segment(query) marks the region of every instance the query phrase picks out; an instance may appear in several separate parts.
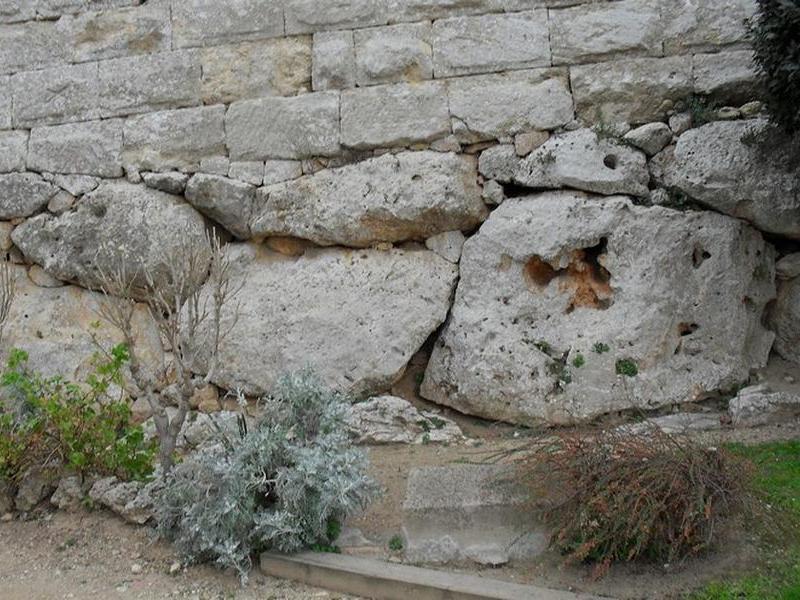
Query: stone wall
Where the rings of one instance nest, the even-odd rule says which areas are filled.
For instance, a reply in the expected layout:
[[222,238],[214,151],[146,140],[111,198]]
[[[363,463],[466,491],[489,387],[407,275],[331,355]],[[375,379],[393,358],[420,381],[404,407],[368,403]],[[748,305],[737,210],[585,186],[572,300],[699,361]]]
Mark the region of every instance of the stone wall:
[[[758,88],[746,40],[745,20],[755,8],[752,0],[12,0],[0,3],[0,246],[29,278],[15,306],[5,344],[27,348],[39,369],[76,369],[85,357],[84,331],[104,260],[97,250],[111,246],[155,269],[164,255],[188,244],[202,245],[208,226],[226,234],[242,282],[242,319],[225,345],[217,385],[258,395],[268,390],[278,374],[310,364],[332,384],[364,396],[388,392],[426,341],[434,346],[421,391],[425,397],[465,412],[521,423],[586,418],[633,405],[652,407],[692,400],[739,385],[766,360],[775,336],[762,325],[767,304],[796,310],[791,300],[774,303],[776,250],[757,230],[770,233],[771,240],[800,240],[800,205],[796,168],[761,161],[752,140],[766,130],[757,102]],[[796,360],[795,325],[774,325],[785,353]],[[726,108],[704,112],[713,122],[697,129],[698,97]],[[143,337],[160,352],[144,316]],[[769,323],[786,323],[785,314],[771,315]]]

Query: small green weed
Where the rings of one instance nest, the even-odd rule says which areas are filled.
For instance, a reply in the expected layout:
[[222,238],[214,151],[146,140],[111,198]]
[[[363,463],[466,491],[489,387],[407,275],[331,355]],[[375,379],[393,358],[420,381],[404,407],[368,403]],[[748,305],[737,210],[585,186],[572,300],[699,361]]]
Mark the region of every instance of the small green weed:
[[402,536],[395,534],[389,541],[388,546],[391,551],[395,552],[399,552],[403,550],[404,546],[404,542]]
[[629,377],[633,377],[637,376],[639,371],[637,363],[631,359],[627,358],[617,360],[616,365],[616,374]]
[[579,353],[574,357],[572,363],[575,368],[579,368],[583,367],[586,363],[586,361],[583,355]]
[[609,352],[610,348],[608,344],[601,342],[596,342],[593,346],[593,351],[598,354],[603,354]]

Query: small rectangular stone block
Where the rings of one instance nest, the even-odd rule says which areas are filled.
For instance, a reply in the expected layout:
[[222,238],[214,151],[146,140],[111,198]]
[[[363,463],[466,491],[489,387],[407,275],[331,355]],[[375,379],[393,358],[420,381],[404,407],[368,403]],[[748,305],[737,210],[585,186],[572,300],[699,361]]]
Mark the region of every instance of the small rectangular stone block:
[[4,74],[45,68],[67,63],[68,52],[63,34],[57,29],[55,22],[28,22],[19,24],[5,25],[0,25],[0,74]]
[[276,1],[251,0],[181,0],[172,3],[172,24],[174,47],[179,48],[220,45],[234,42],[284,36],[284,18],[282,4]]
[[[431,21],[446,18],[484,14],[503,11],[503,0],[388,0],[389,8],[389,23],[412,22],[427,20]],[[541,0],[536,0],[538,3],[536,7],[544,6]],[[522,7],[514,10],[524,10],[532,7]]]
[[578,116],[590,123],[620,123],[641,124],[664,119],[675,101],[687,98],[693,92],[691,55],[665,58],[643,58],[576,66],[570,68],[571,85]]
[[103,117],[123,116],[147,112],[198,105],[201,101],[201,67],[197,53],[190,51],[173,52],[143,56],[108,60],[99,63],[99,81],[101,93],[101,109]]
[[319,0],[285,0],[286,35],[292,35],[325,31],[368,27],[386,24],[389,18],[389,11],[386,0],[327,0],[323,3]]
[[[37,16],[46,19],[54,19],[63,15],[77,14],[82,12],[93,11],[97,11],[135,6],[143,4],[145,0],[33,0]],[[22,0],[22,2],[31,2],[31,0]]]
[[312,78],[314,91],[321,90],[342,89],[355,87],[356,81],[356,73],[354,35],[352,31],[334,31],[313,34],[313,57]]
[[26,158],[28,139],[29,135],[27,131],[6,131],[0,133],[0,173],[6,173],[14,171],[24,171],[26,166]]
[[437,78],[461,75],[546,66],[550,66],[550,53],[547,10],[534,10],[518,13],[444,19],[433,23],[433,53],[434,73]]
[[36,15],[34,3],[30,0],[5,0],[0,3],[0,23],[14,23],[32,20]]
[[119,177],[123,174],[121,157],[122,147],[122,120],[112,120],[72,123],[49,127],[32,128],[28,149],[28,167],[34,171],[64,174],[79,174],[110,178]]
[[235,161],[248,160],[262,160],[271,158],[298,159],[316,156],[331,156],[339,151],[339,92],[320,92],[289,98],[266,98],[232,103],[226,116],[226,130],[231,159]]
[[356,78],[358,85],[365,86],[406,81],[411,82],[431,79],[433,75],[431,36],[431,25],[427,23],[413,23],[354,31],[356,63]]
[[759,80],[753,60],[753,54],[751,50],[734,51],[706,54],[701,53],[693,55],[693,76],[695,93],[713,97],[715,101],[735,104],[742,103],[755,99],[759,94]]
[[263,184],[264,170],[264,163],[259,161],[242,161],[238,162],[232,162],[229,167],[228,177],[248,184],[259,186]]
[[451,133],[445,84],[441,82],[426,82],[421,84],[401,84],[364,88],[342,92],[341,126],[343,146],[362,149],[395,146],[430,141]]
[[264,185],[270,185],[298,178],[303,174],[301,161],[281,160],[267,160],[264,165],[263,182]]
[[552,49],[553,64],[576,64],[599,61],[611,56],[660,56],[662,52],[663,25],[657,0],[623,0],[616,2],[582,4],[574,7],[550,11],[550,38]]
[[98,80],[98,63],[86,63],[36,71],[18,73],[11,78],[11,86],[13,97],[13,123],[15,127],[24,127],[96,119],[101,117],[100,105],[101,89]]
[[11,78],[8,76],[0,76],[0,130],[11,128],[12,124],[12,99]]
[[664,30],[664,49],[667,54],[675,54],[691,50],[715,50],[720,47],[738,43],[745,43],[748,37],[747,20],[755,14],[756,0],[660,0],[662,26]]
[[477,76],[453,79],[448,82],[449,104],[454,131],[460,142],[469,143],[492,139],[510,140],[516,134],[527,131],[555,129],[571,121],[574,117],[573,102],[568,86],[566,71],[553,69],[538,69],[527,71],[516,71],[503,74]]
[[225,106],[218,106],[191,108],[153,113],[127,119],[124,129],[123,161],[125,165],[133,165],[142,170],[163,171],[173,169],[191,172],[196,171],[204,158],[225,154],[225,135],[224,126]]
[[171,31],[168,7],[146,6],[109,11],[83,13],[75,16],[63,16],[57,23],[57,28],[64,38],[68,47],[69,57],[72,62],[83,62],[165,51],[170,49]]
[[282,39],[274,39],[203,48],[200,52],[202,67],[202,99],[205,104],[224,103],[267,96],[291,96],[310,89],[311,77],[311,37],[293,37]]

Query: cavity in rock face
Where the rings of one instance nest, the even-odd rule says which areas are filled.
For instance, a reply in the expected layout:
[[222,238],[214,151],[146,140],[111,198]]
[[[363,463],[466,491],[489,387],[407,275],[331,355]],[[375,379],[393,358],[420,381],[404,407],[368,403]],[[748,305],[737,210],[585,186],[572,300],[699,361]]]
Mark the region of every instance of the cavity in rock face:
[[464,412],[515,423],[569,422],[635,406],[652,407],[689,401],[719,389],[727,389],[747,379],[750,369],[764,364],[774,337],[760,324],[766,304],[774,297],[774,253],[758,233],[741,221],[713,213],[684,213],[657,207],[639,207],[623,196],[603,198],[572,192],[553,192],[506,200],[464,246],[458,290],[449,321],[436,345],[421,389],[424,397]]

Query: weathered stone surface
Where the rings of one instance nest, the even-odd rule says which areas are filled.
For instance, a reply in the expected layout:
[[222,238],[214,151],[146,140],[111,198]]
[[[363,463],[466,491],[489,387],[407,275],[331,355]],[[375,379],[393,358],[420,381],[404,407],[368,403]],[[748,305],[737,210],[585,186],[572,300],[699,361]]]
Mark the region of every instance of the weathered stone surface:
[[518,156],[523,157],[528,155],[543,144],[549,139],[550,135],[549,131],[531,131],[518,134],[514,137],[514,147]]
[[0,76],[0,129],[7,129],[11,127],[12,123],[12,101],[11,78],[7,76]]
[[187,185],[185,195],[187,200],[199,211],[220,224],[237,237],[241,239],[250,239],[250,221],[253,210],[256,188],[252,185],[224,177],[213,175],[197,174],[190,179]]
[[18,511],[26,512],[33,509],[50,495],[55,490],[56,484],[55,475],[51,472],[42,468],[35,467],[31,467],[23,474],[17,490],[15,501],[15,506]]
[[724,416],[719,413],[677,413],[648,419],[640,423],[626,428],[641,431],[645,428],[657,428],[668,435],[682,434],[701,431],[710,431],[720,429],[722,425],[722,417]]
[[148,172],[142,174],[143,183],[151,188],[175,195],[183,195],[190,175],[183,173],[175,172],[153,173]]
[[101,118],[98,79],[98,66],[95,62],[15,74],[10,81],[10,86],[13,96],[13,125],[19,128],[86,120]]
[[[775,293],[773,253],[758,233],[741,221],[711,212],[680,212],[658,207],[637,207],[624,197],[595,198],[572,192],[554,192],[506,200],[465,245],[460,265],[460,281],[450,319],[431,357],[421,389],[424,397],[468,413],[516,423],[569,422],[635,406],[650,408],[689,401],[748,380],[750,369],[765,365],[774,336],[760,324],[764,308]],[[578,354],[584,358],[579,368],[573,364]]]
[[114,178],[122,176],[122,120],[109,120],[67,124],[49,127],[40,127],[32,129],[28,146],[28,165],[31,170],[55,173],[92,175],[102,177]]
[[163,478],[156,476],[150,483],[136,482],[122,482],[113,477],[98,480],[89,491],[89,497],[96,503],[110,510],[130,523],[141,525],[145,524],[154,516],[157,492],[163,485]]
[[[36,17],[35,4],[27,0],[4,0],[0,6],[0,23],[8,23],[21,22],[31,20]],[[0,511],[4,513],[8,511]]]
[[354,40],[354,35],[352,31],[317,32],[313,38],[313,55],[312,78],[314,90],[344,89],[354,87],[356,82],[356,62]]
[[0,251],[4,252],[8,252],[12,248],[13,244],[11,237],[11,233],[14,227],[12,223],[5,221],[0,221]]
[[419,84],[400,84],[343,91],[341,97],[341,132],[343,145],[362,149],[415,143],[429,141],[448,134],[450,129],[447,95],[445,85],[439,82],[427,82]]
[[768,385],[764,384],[745,388],[740,391],[737,396],[730,401],[728,412],[735,426],[757,426],[785,422],[787,414],[796,413],[800,407],[800,395],[787,392],[773,392]]
[[747,220],[763,231],[800,239],[800,179],[798,171],[782,163],[786,158],[777,150],[766,152],[758,142],[759,136],[775,134],[769,132],[764,133],[767,123],[763,119],[745,121],[713,122],[680,135],[674,152],[669,148],[654,159],[653,171],[660,184],[679,190],[701,203],[726,214]]
[[570,69],[572,89],[579,117],[591,123],[611,123],[624,122],[640,124],[664,119],[668,110],[674,102],[688,97],[693,92],[691,56],[632,59],[587,65],[574,66]]
[[358,444],[384,444],[401,443],[408,444],[437,443],[449,443],[464,438],[460,428],[452,421],[429,411],[420,411],[404,399],[392,396],[382,396],[353,404],[347,413],[347,425],[350,433]]
[[[80,13],[86,11],[96,11],[128,7],[140,5],[148,0],[34,0],[36,14],[39,18],[52,19],[64,15]],[[27,2],[30,0],[21,0]],[[154,4],[153,0],[149,0]]]
[[208,48],[201,51],[202,73],[202,96],[204,104],[227,103],[239,100],[269,96],[290,96],[311,88],[311,39],[304,36],[285,39],[269,40]]
[[121,116],[189,106],[199,105],[201,97],[201,65],[197,54],[192,52],[172,52],[166,53],[115,59],[100,62],[98,73],[101,94],[100,105],[103,117]]
[[411,82],[431,79],[433,75],[431,36],[431,25],[427,22],[426,23],[402,24],[392,26],[354,31],[354,37],[357,75],[355,80],[361,86],[407,81]]
[[198,169],[203,159],[225,153],[225,138],[224,121],[226,109],[223,105],[207,107],[191,108],[153,113],[128,119],[125,123],[124,134],[123,160],[125,164],[132,164],[142,170],[152,170],[161,171],[176,169],[192,172]]
[[550,52],[547,10],[535,10],[510,14],[487,15],[436,20],[433,25],[433,55],[434,73],[437,78],[461,75],[546,66],[550,66]]
[[769,312],[769,326],[776,334],[774,350],[786,360],[800,364],[800,276],[789,280],[783,280],[779,282],[777,299]]
[[479,171],[486,179],[503,181],[510,182],[520,163],[520,160],[516,152],[515,147],[511,144],[500,144],[491,147],[482,152],[479,159]]
[[761,91],[759,87],[758,78],[753,61],[753,55],[751,50],[742,50],[707,54],[693,54],[693,76],[695,92],[710,97],[713,101],[741,104],[754,99],[759,96]]
[[469,143],[496,138],[509,138],[519,133],[533,129],[555,129],[573,120],[573,104],[564,72],[550,70],[535,70],[455,79],[448,82],[449,107],[453,122],[453,131],[461,142]]
[[755,14],[756,3],[752,0],[718,0],[712,1],[682,0],[660,0],[665,41],[664,46],[666,53],[676,53],[689,50],[715,49],[721,46],[747,41],[747,20]]
[[662,52],[663,27],[658,2],[653,0],[621,0],[617,2],[593,2],[550,12],[550,38],[553,56],[553,64],[577,64],[597,61],[620,56],[660,56]]
[[277,255],[256,244],[228,245],[237,266],[234,284],[244,283],[237,299],[241,306],[238,322],[221,346],[220,367],[214,382],[224,389],[240,388],[247,393],[259,394],[270,390],[280,375],[309,366],[329,385],[358,395],[383,393],[401,375],[411,357],[445,318],[457,273],[456,267],[427,250],[379,250],[309,249],[300,258]]
[[463,233],[459,230],[440,233],[429,238],[424,242],[427,248],[452,263],[458,263],[460,259],[463,247],[466,239]]
[[[166,280],[164,258],[179,253],[189,244],[196,247],[202,259],[207,248],[206,229],[203,219],[192,207],[176,197],[144,186],[120,182],[109,182],[101,185],[94,191],[84,196],[74,211],[57,216],[43,214],[29,220],[16,228],[11,237],[28,259],[38,264],[58,279],[76,282],[87,288],[100,288],[100,272],[113,272],[124,259],[131,270],[137,266],[151,273],[157,284]],[[204,273],[207,264],[197,265]]]
[[321,92],[290,98],[267,98],[238,102],[231,105],[226,115],[225,125],[231,160],[262,160],[270,158],[294,159],[335,154],[339,148],[339,95],[335,92]]
[[28,217],[44,209],[49,201],[57,192],[57,188],[44,180],[39,175],[32,173],[13,173],[0,176],[0,219],[5,220]]
[[65,283],[53,277],[37,265],[32,265],[28,270],[28,277],[34,285],[39,287],[52,288],[61,287],[65,285]]
[[26,159],[28,140],[29,135],[27,131],[9,131],[7,132],[0,132],[0,173],[6,173],[14,171],[25,171]]
[[786,280],[800,277],[800,253],[795,253],[784,256],[776,264],[776,274],[779,279],[786,279]]
[[42,176],[48,181],[61,188],[74,196],[80,196],[97,188],[101,180],[93,176],[73,174],[63,174],[43,173]]
[[231,162],[227,156],[209,156],[201,160],[199,170],[204,173],[226,177],[229,171]]
[[449,154],[423,151],[388,154],[337,169],[329,169],[291,181],[259,189],[251,229],[255,237],[282,236],[302,237],[321,245],[339,245],[366,247],[378,242],[396,242],[408,240],[424,240],[432,235],[457,229],[469,230],[481,222],[487,213],[476,178],[476,166],[474,158]]
[[288,160],[265,160],[263,181],[264,185],[269,185],[298,178],[303,175],[301,162]]
[[66,62],[67,54],[67,44],[53,22],[29,22],[12,25],[0,25],[0,73],[12,73],[29,70],[33,70],[56,66]]
[[673,132],[667,124],[660,122],[655,122],[644,125],[632,130],[625,134],[624,139],[626,142],[644,151],[647,156],[653,156],[662,150],[672,140]]
[[214,46],[232,42],[283,36],[284,31],[284,18],[281,2],[263,2],[263,0],[227,0],[223,3],[216,0],[182,0],[172,3],[172,26],[174,47],[179,48],[202,46]]
[[411,22],[423,20],[435,20],[454,17],[474,15],[492,12],[499,12],[505,9],[509,12],[537,8],[545,5],[539,0],[477,0],[388,0],[389,12],[389,22]]
[[246,183],[258,186],[263,183],[265,166],[263,162],[257,161],[237,161],[230,164],[228,172],[228,177]]
[[81,478],[78,476],[63,477],[59,482],[57,487],[50,500],[51,504],[60,510],[69,511],[74,511],[80,508],[85,495],[82,485]]
[[415,468],[410,473],[403,509],[403,531],[405,539],[405,558],[413,562],[435,563],[469,560],[498,567],[512,559],[532,558],[547,549],[548,535],[543,526],[538,526],[525,505],[530,501],[526,491],[513,483],[512,471],[504,465],[449,465],[443,466]]
[[5,480],[0,481],[0,513],[3,517],[14,510],[14,496],[15,496],[13,487],[11,483],[4,479]]
[[643,197],[648,195],[649,174],[646,159],[643,153],[612,138],[601,138],[593,129],[581,129],[554,136],[520,162],[510,179],[515,183],[532,188],[556,188],[568,187],[606,195],[627,194]]
[[170,12],[168,6],[146,6],[109,11],[87,12],[74,16],[63,17],[56,23],[56,29],[63,38],[67,48],[67,53],[71,62],[83,62],[166,51],[170,51]]
[[316,0],[285,0],[286,35],[292,35],[325,31],[368,27],[385,24],[388,20],[389,10],[387,3],[381,0],[352,0],[321,3]]

